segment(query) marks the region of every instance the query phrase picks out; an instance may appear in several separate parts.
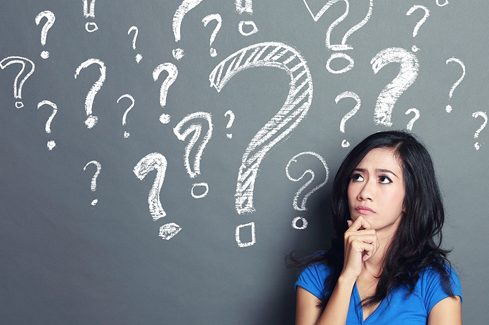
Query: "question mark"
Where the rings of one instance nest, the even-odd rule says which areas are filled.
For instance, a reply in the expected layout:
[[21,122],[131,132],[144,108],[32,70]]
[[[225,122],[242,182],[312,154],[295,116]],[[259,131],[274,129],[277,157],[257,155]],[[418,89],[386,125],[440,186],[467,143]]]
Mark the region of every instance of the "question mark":
[[[127,109],[123,115],[122,121],[122,125],[125,125],[126,123],[127,115],[129,112],[133,107],[135,103],[135,102],[134,98],[130,95],[129,94],[125,94],[121,96],[118,98],[117,103],[123,98],[129,98],[127,99],[131,100],[131,104],[129,108]],[[124,134],[124,138],[128,138],[130,135],[131,134],[125,131]]]
[[375,124],[382,124],[386,126],[392,126],[391,117],[393,108],[397,100],[403,92],[413,84],[417,77],[419,68],[418,59],[413,53],[409,52],[402,48],[387,48],[376,54],[370,62],[375,75],[385,66],[390,63],[396,62],[400,63],[400,72],[381,92],[378,97],[374,113],[374,120]]
[[[155,68],[153,72],[153,77],[154,81],[157,81],[161,72],[164,71],[168,72],[168,76],[164,81],[160,89],[160,103],[161,107],[165,107],[166,103],[166,99],[169,87],[174,83],[177,78],[178,74],[178,68],[174,64],[170,63],[164,63]],[[160,122],[163,124],[169,124],[171,116],[167,114],[162,114],[160,117]]]
[[[131,26],[129,30],[128,31],[128,35],[133,31],[134,31],[134,35],[133,39],[132,44],[133,49],[136,50],[136,42],[138,35],[138,28],[135,26]],[[135,58],[136,62],[138,63],[141,61],[142,57],[142,55],[141,54],[137,54]]]
[[[478,138],[481,131],[486,127],[488,120],[488,118],[486,112],[478,111],[479,112],[475,112],[471,115],[475,118],[479,117],[483,117],[485,121],[484,122],[479,129],[475,132],[474,139]],[[477,141],[474,145],[475,149],[478,150],[480,149],[480,146],[478,142]]]
[[405,115],[409,115],[410,113],[414,113],[415,116],[410,121],[407,125],[407,129],[411,131],[413,127],[414,123],[414,122],[418,120],[420,116],[420,114],[419,110],[415,108],[411,108],[405,112]]
[[86,114],[88,117],[85,122],[88,129],[92,128],[98,122],[98,116],[92,115],[92,111],[93,103],[95,96],[102,87],[104,82],[106,78],[106,68],[104,62],[97,59],[91,58],[82,63],[76,70],[74,77],[76,80],[81,70],[93,64],[98,64],[100,67],[100,75],[99,79],[95,82],[86,96],[85,105]]
[[[189,11],[193,9],[204,0],[184,0],[174,14],[172,27],[175,39],[175,43],[179,41],[181,37],[181,25],[184,17]],[[173,55],[176,60],[180,60],[184,55],[184,49],[178,48],[172,51]]]
[[207,25],[210,21],[215,20],[217,21],[217,25],[213,31],[212,35],[211,33],[210,44],[211,48],[210,49],[210,53],[211,57],[213,57],[217,56],[217,52],[213,47],[212,49],[212,44],[214,41],[222,25],[222,19],[220,15],[221,14],[212,14],[205,17],[204,17],[202,21],[205,27],[207,27]]
[[[229,120],[226,127],[228,129],[232,127],[233,123],[234,123],[235,117],[234,113],[230,110],[228,110],[224,115],[226,118],[229,114]],[[232,134],[228,133],[227,136],[230,139],[232,139]]]
[[[49,30],[54,24],[55,20],[55,16],[53,12],[49,11],[44,11],[40,13],[35,17],[36,26],[37,24],[38,26],[43,17],[44,18],[48,19],[46,23],[43,27],[41,33],[41,42],[42,46],[45,46],[47,37],[47,34]],[[49,52],[47,51],[42,51],[40,56],[44,59],[50,58],[49,57]]]
[[[166,212],[163,209],[160,200],[160,192],[163,185],[167,167],[167,159],[161,154],[156,152],[147,155],[140,160],[133,169],[134,174],[142,181],[150,171],[156,170],[157,174],[149,194],[148,199],[149,210],[154,222],[155,221],[166,216]],[[174,236],[181,230],[180,226],[174,223],[170,223],[162,226],[160,228],[159,236],[167,240],[171,239]]]
[[[39,102],[37,106],[37,109],[44,105],[48,105],[52,107],[53,111],[46,123],[45,128],[46,133],[50,134],[51,132],[51,123],[57,113],[57,105],[54,103],[48,100],[44,100],[40,102]],[[49,150],[52,150],[56,145],[55,141],[53,140],[47,142],[47,146]]]
[[[3,59],[0,63],[0,68],[3,69],[8,66],[12,64],[21,64],[22,68],[15,78],[13,86],[14,94],[14,98],[18,99],[22,99],[22,88],[26,80],[32,75],[35,70],[35,64],[30,60],[24,57],[16,56],[11,56]],[[22,101],[17,101],[14,106],[19,109],[23,107],[24,105]],[[26,67],[26,64],[30,65],[30,71],[25,74],[19,82],[19,78],[23,75]]]
[[[466,70],[464,63],[460,60],[454,57],[452,57],[446,61],[447,66],[449,64],[447,63],[453,62],[458,63],[462,68],[462,75],[455,83],[450,90],[449,95],[449,99],[451,99],[453,95],[453,93],[456,87],[461,83],[465,76]],[[446,108],[446,112],[449,113],[452,111],[452,107],[451,105],[447,105]]]
[[[338,103],[341,99],[348,98],[353,98],[356,102],[356,104],[354,108],[345,115],[342,119],[340,123],[340,132],[345,133],[345,125],[347,121],[357,113],[361,105],[361,100],[359,96],[355,93],[350,91],[346,91],[336,96],[335,101],[338,105]],[[344,139],[341,144],[343,148],[349,147],[350,143],[345,139]]]
[[[97,161],[93,160],[93,161],[88,162],[83,169],[85,171],[88,165],[93,164],[97,167],[97,171],[96,172],[92,178],[90,187],[92,192],[96,191],[97,181],[97,179],[100,173],[101,169],[101,164]],[[96,199],[91,202],[92,207],[93,206],[94,206],[98,203],[98,199]]]
[[[422,26],[429,16],[430,15],[430,11],[424,6],[420,5],[414,5],[407,11],[406,15],[409,16],[415,11],[419,9],[423,9],[425,13],[423,17],[416,25],[413,31],[413,38],[416,37],[420,27]],[[412,52],[416,52],[420,49],[414,45],[412,48]]]
[[[256,25],[253,21],[240,21],[239,26],[238,24],[240,34],[244,36],[249,36],[254,34],[258,32],[259,31]],[[245,32],[244,29],[245,24],[247,26],[251,26],[251,30],[249,32]]]
[[[83,0],[83,7],[84,17],[86,18],[90,17],[95,18],[95,1],[97,0],[91,0],[90,5],[89,7],[88,4],[88,0]],[[99,29],[95,22],[86,22],[85,27],[86,31],[91,33]]]
[[[306,174],[310,174],[310,178],[296,193],[293,200],[293,206],[295,210],[300,211],[307,211],[306,204],[308,199],[311,195],[322,187],[327,183],[329,175],[329,170],[326,163],[325,159],[317,153],[308,151],[309,152],[303,152],[296,155],[289,161],[286,167],[286,174],[289,180],[296,182],[303,180]],[[324,181],[314,187],[304,195],[304,196],[299,207],[298,203],[299,197],[302,193],[315,179],[315,174],[313,170],[309,169],[305,170],[299,178],[295,178],[290,175],[289,168],[292,163],[298,163],[298,158],[305,155],[309,155],[318,158],[321,162],[325,170],[326,175]],[[302,217],[295,217],[292,222],[292,227],[299,230],[306,229],[308,224],[306,219]],[[302,221],[302,227],[297,226],[297,221]]]
[[[200,169],[200,164],[204,149],[212,136],[213,128],[211,114],[206,112],[196,112],[186,116],[177,124],[173,130],[174,133],[180,141],[185,141],[188,136],[193,133],[192,137],[189,141],[185,149],[184,160],[184,164],[187,172],[191,178],[195,178],[196,176],[201,174]],[[208,125],[208,130],[204,136],[196,151],[194,160],[192,165],[190,162],[190,154],[194,146],[199,139],[202,132],[202,123],[196,124],[193,123],[183,130],[185,126],[192,121],[202,119],[206,121]],[[201,198],[206,196],[208,192],[208,187],[207,183],[195,183],[192,188],[191,193],[194,198]],[[199,187],[205,187],[203,194],[199,195],[195,194],[195,188]]]

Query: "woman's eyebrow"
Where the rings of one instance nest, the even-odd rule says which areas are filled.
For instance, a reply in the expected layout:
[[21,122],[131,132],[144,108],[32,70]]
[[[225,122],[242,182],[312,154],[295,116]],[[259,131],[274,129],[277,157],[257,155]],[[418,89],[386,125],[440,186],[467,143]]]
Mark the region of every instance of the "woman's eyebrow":
[[398,178],[399,178],[395,173],[390,170],[386,169],[376,169],[377,172],[385,173],[389,173],[393,175]]

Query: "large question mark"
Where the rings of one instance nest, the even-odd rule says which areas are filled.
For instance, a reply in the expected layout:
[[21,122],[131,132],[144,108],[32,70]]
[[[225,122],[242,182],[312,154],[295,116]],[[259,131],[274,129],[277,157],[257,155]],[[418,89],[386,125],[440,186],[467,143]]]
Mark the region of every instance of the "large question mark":
[[[191,10],[201,3],[204,0],[184,0],[174,14],[172,27],[175,39],[175,43],[179,41],[181,37],[181,26],[184,16]],[[180,48],[172,50],[173,55],[176,60],[180,60],[184,55],[184,50]]]
[[418,120],[420,116],[420,114],[419,110],[415,108],[411,108],[405,112],[405,115],[409,115],[410,113],[414,113],[415,116],[409,121],[407,125],[407,129],[411,131],[413,127],[414,123],[414,122]]
[[[83,7],[84,17],[87,18],[92,17],[90,18],[95,18],[95,1],[97,0],[92,0],[90,1],[90,5],[88,5],[88,0],[83,0]],[[86,22],[85,27],[86,31],[91,33],[99,29],[95,22]]]
[[[133,108],[135,103],[134,99],[131,95],[127,94],[124,94],[118,98],[117,103],[123,98],[127,98],[131,101],[131,105],[126,110],[123,115],[122,121],[122,125],[125,125],[127,120],[127,115],[132,108]],[[131,134],[126,131],[124,133],[124,138],[128,138],[130,135]]]
[[[195,178],[196,176],[201,174],[200,169],[200,164],[204,149],[212,136],[213,128],[211,114],[206,112],[195,112],[184,117],[175,127],[173,131],[179,140],[185,141],[188,136],[193,133],[192,137],[189,141],[185,149],[184,160],[184,165],[188,174],[191,178]],[[208,192],[208,183],[194,183],[190,194],[195,198],[202,198],[206,196]],[[199,139],[202,132],[203,124],[194,122],[198,120],[203,120],[207,122],[208,129],[197,148],[192,165],[190,157],[192,149]],[[195,188],[204,187],[203,194],[195,194]]]
[[[3,69],[12,64],[21,64],[22,68],[15,78],[13,86],[14,94],[14,99],[22,99],[22,88],[26,80],[32,75],[35,70],[35,64],[30,60],[24,57],[16,56],[11,56],[3,59],[0,63],[0,68]],[[19,100],[15,102],[15,107],[19,109],[24,106],[23,102]],[[26,64],[30,66],[30,70],[24,74],[26,68]],[[21,77],[20,82],[18,81]]]
[[[94,175],[91,180],[91,185],[90,187],[92,192],[96,191],[97,181],[97,179],[99,175],[101,170],[101,166],[100,162],[94,160],[89,162],[88,162],[83,169],[85,171],[88,166],[92,164],[94,164],[95,165],[97,169]],[[92,206],[94,206],[98,203],[98,199],[94,199],[91,203]]]
[[[416,37],[420,27],[422,26],[427,19],[429,17],[430,13],[429,9],[424,6],[420,5],[414,5],[407,11],[406,15],[409,16],[415,11],[419,9],[421,9],[425,12],[423,17],[416,25],[413,31],[413,38]],[[413,45],[412,50],[413,52],[417,52],[419,49],[417,46]]]
[[106,69],[105,65],[102,61],[97,59],[91,58],[82,63],[76,70],[74,77],[76,80],[81,70],[86,68],[93,64],[98,64],[100,67],[100,76],[98,80],[93,84],[86,97],[85,104],[86,115],[88,116],[85,122],[86,126],[90,129],[90,128],[94,127],[98,120],[98,116],[92,115],[93,102],[97,93],[101,89],[106,78]]
[[[178,68],[172,63],[164,63],[155,68],[153,72],[153,77],[154,81],[157,81],[161,72],[166,71],[168,75],[162,84],[160,88],[160,105],[162,108],[165,107],[166,103],[167,94],[170,86],[174,83],[177,78],[178,74]],[[169,124],[171,116],[167,114],[162,114],[159,119],[162,124]]]
[[[49,118],[48,119],[45,125],[45,129],[46,133],[50,134],[51,132],[51,125],[52,121],[57,113],[57,105],[54,103],[48,100],[44,100],[40,102],[39,102],[37,106],[37,109],[45,105],[48,105],[52,107],[53,111]],[[55,140],[51,140],[47,142],[47,147],[50,151],[51,150],[56,146]]]
[[[353,98],[356,102],[356,103],[355,107],[346,114],[344,116],[341,120],[340,125],[340,132],[345,133],[345,125],[348,120],[357,113],[360,108],[361,104],[361,100],[359,96],[355,93],[350,91],[346,91],[336,96],[335,101],[338,105],[338,103],[341,99],[348,98]],[[344,139],[341,144],[343,148],[349,147],[350,143],[345,139]]]
[[217,56],[217,52],[213,47],[212,49],[212,44],[214,41],[222,25],[222,19],[220,15],[221,14],[212,14],[205,17],[204,17],[202,21],[205,27],[207,27],[207,25],[210,21],[215,20],[217,21],[217,24],[211,35],[210,40],[210,53],[211,57],[213,57]]
[[381,92],[378,97],[374,113],[374,120],[375,124],[382,124],[386,126],[392,126],[391,117],[393,108],[397,100],[403,92],[413,84],[417,77],[419,68],[418,59],[414,54],[402,48],[388,48],[381,51],[374,56],[370,62],[373,70],[375,74],[385,66],[390,63],[396,62],[400,63],[400,72]]
[[[466,70],[464,63],[460,60],[454,57],[452,57],[446,61],[447,66],[449,64],[447,63],[453,62],[457,63],[461,66],[462,70],[462,75],[453,85],[450,90],[449,95],[449,99],[451,99],[453,95],[453,93],[456,87],[461,83],[465,76]],[[451,105],[447,105],[446,108],[446,112],[450,113],[452,111],[452,107]]]
[[[132,43],[132,47],[135,51],[136,49],[136,42],[138,35],[138,28],[135,26],[131,26],[129,30],[128,31],[128,35],[132,32],[134,31],[134,35]],[[141,61],[142,57],[142,55],[141,54],[137,54],[135,57],[136,62],[138,63]]]
[[[286,174],[289,180],[296,182],[303,180],[307,173],[310,175],[310,179],[303,185],[301,187],[296,193],[293,200],[293,206],[295,210],[300,211],[307,211],[306,204],[308,199],[311,195],[322,187],[327,183],[329,175],[329,170],[326,163],[325,159],[317,153],[308,151],[309,152],[303,152],[296,155],[287,163],[286,170]],[[300,206],[298,202],[301,195],[313,182],[315,179],[315,174],[313,170],[309,169],[305,170],[300,177],[296,178],[290,175],[289,167],[293,163],[298,163],[298,158],[305,155],[314,156],[320,160],[325,170],[325,179],[306,193],[303,196]],[[292,227],[299,230],[306,229],[308,224],[306,219],[302,217],[295,217],[292,222]],[[297,224],[298,220],[302,222],[302,226],[298,226]]]
[[[55,16],[53,12],[47,10],[40,13],[35,17],[35,21],[36,25],[39,25],[43,17],[47,19],[47,21],[44,25],[41,31],[41,42],[42,46],[45,46],[47,38],[47,34],[49,30],[54,24],[55,20]],[[50,58],[49,57],[49,52],[47,51],[42,51],[40,56],[44,59]]]
[[[485,120],[484,122],[479,129],[475,132],[474,139],[478,138],[480,133],[486,126],[488,122],[488,118],[486,112],[478,111],[479,112],[475,112],[472,114],[473,118],[481,117]],[[477,141],[474,145],[475,149],[478,150],[480,149],[480,146],[478,142]]]
[[[229,115],[229,120],[226,126],[227,129],[231,128],[234,122],[235,118],[235,114],[230,110],[228,110],[224,115],[225,117]],[[232,134],[228,133],[227,135],[226,133],[227,138],[232,139]]]
[[[238,24],[239,30],[239,32],[244,36],[249,36],[254,34],[258,32],[258,29],[256,25],[253,21],[240,21],[239,26]],[[244,13],[251,15],[253,14],[253,7],[252,0],[236,0],[235,2],[236,10],[240,15]],[[244,32],[244,28],[245,24],[247,26],[251,26],[252,29],[248,32]]]
[[[160,201],[160,192],[163,185],[167,167],[167,159],[161,154],[156,152],[147,155],[140,160],[133,169],[134,174],[142,181],[150,171],[156,170],[157,173],[153,184],[149,193],[148,199],[149,211],[154,221],[166,216],[166,213],[163,208]],[[174,223],[170,223],[162,226],[160,228],[159,236],[167,240],[171,239],[174,236],[181,230],[180,226]]]

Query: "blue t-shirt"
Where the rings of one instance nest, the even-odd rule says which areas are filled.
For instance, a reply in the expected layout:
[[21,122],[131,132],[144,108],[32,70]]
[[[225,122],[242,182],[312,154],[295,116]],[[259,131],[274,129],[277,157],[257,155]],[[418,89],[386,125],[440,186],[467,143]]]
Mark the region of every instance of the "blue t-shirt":
[[[406,297],[409,290],[405,287],[396,288],[392,290],[388,297],[389,305],[385,298],[373,313],[363,322],[363,311],[361,307],[361,299],[356,284],[354,287],[351,296],[346,325],[361,324],[394,324],[398,325],[407,324],[415,324],[426,325],[429,314],[432,308],[440,301],[448,297],[442,287],[440,274],[433,270],[428,269],[420,273],[420,277],[412,294]],[[305,269],[300,275],[295,285],[296,290],[298,285],[308,291],[319,299],[323,298],[324,281],[330,273],[330,268],[324,264],[316,263]],[[460,282],[456,273],[451,267],[447,267],[447,271],[451,271],[452,289],[454,294],[462,297]]]

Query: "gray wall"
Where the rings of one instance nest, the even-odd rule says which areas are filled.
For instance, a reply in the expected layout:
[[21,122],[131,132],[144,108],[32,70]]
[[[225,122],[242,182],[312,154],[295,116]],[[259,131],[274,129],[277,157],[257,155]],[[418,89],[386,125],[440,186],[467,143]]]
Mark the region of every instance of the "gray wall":
[[[238,1],[245,9],[240,15],[233,0],[89,1],[86,18],[82,1],[21,0],[4,2],[1,12],[0,128],[1,132],[0,187],[0,317],[7,324],[293,324],[295,271],[285,268],[284,257],[293,250],[301,256],[326,247],[332,232],[328,216],[332,178],[348,149],[341,145],[345,139],[353,146],[373,131],[407,128],[414,115],[406,111],[415,107],[420,115],[411,128],[432,152],[446,204],[445,246],[453,249],[450,257],[460,276],[464,293],[463,318],[466,324],[482,324],[487,319],[488,265],[488,185],[489,131],[482,128],[487,111],[488,95],[487,27],[488,3],[483,1],[454,1],[442,7],[435,1],[339,1],[321,11],[326,1]],[[42,40],[48,19],[35,16],[49,9],[57,18]],[[83,122],[92,115],[99,119],[91,129]],[[180,47],[186,54],[178,61],[171,52]],[[218,13],[221,18],[221,28],[213,15],[205,26],[203,18]],[[166,227],[181,230],[168,240]],[[298,216],[309,222],[305,230],[302,221],[292,222]],[[162,114],[170,115],[170,121],[159,122]],[[347,18],[337,22],[349,4]],[[349,56],[345,58],[328,60],[339,53]],[[41,58],[41,51],[49,51],[48,59]],[[244,36],[253,30],[252,20],[259,32]],[[359,109],[347,117],[358,101]],[[343,73],[332,73],[350,65]]]

